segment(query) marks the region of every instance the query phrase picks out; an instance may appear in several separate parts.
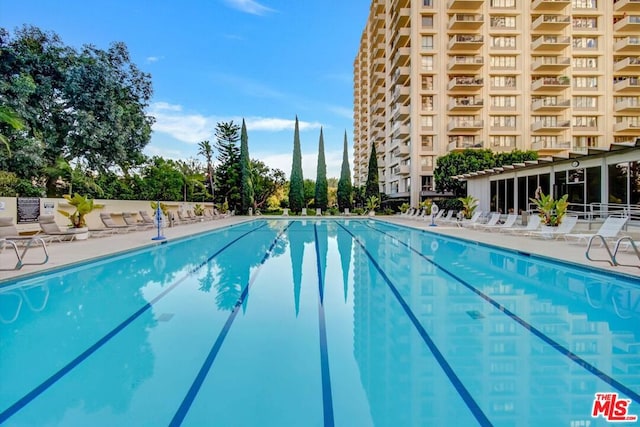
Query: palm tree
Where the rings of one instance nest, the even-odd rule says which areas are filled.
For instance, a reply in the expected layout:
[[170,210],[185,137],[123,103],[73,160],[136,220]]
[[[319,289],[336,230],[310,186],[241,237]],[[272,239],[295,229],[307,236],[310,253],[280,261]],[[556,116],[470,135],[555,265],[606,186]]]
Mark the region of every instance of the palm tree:
[[[24,123],[20,117],[11,109],[5,106],[0,106],[0,123],[4,123],[8,125],[15,130],[20,130],[24,128]],[[11,152],[8,137],[7,139],[4,135],[0,135],[0,142],[4,144],[8,152],[8,155],[11,156]]]
[[207,166],[207,175],[209,182],[210,190],[211,188],[212,201],[214,201],[214,185],[213,176],[214,172],[213,165],[213,150],[209,140],[205,140],[198,143],[199,151],[198,149],[198,154],[204,156],[206,160]]

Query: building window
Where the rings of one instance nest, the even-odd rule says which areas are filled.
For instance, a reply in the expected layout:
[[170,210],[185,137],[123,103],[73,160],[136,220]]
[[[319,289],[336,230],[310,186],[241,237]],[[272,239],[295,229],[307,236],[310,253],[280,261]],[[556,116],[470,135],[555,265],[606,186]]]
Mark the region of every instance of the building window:
[[422,135],[421,138],[421,150],[424,151],[433,151],[433,135]]
[[572,60],[572,65],[574,68],[593,69],[598,69],[598,62],[597,57],[574,57]]
[[492,68],[511,69],[516,69],[516,56],[495,55],[490,57],[490,65]]
[[579,150],[585,150],[590,147],[598,147],[599,140],[599,136],[574,136],[572,139],[572,144],[574,149]]
[[515,0],[490,0],[490,7],[495,8],[515,8]]
[[423,0],[423,7],[433,7],[433,0]]
[[590,128],[597,127],[597,116],[574,116],[572,119],[572,126],[575,128],[579,128],[581,127],[586,128]]
[[491,47],[496,48],[512,48],[510,49],[516,48],[516,36],[491,36]]
[[578,77],[573,78],[575,88],[594,89],[598,87],[598,80],[597,76],[582,76]]
[[512,135],[497,135],[499,136],[494,135],[489,137],[490,147],[516,148],[516,136]]
[[420,119],[421,130],[424,131],[428,131],[433,129],[433,116],[421,116]]
[[434,109],[434,97],[432,96],[427,96],[423,95],[421,98],[421,109],[424,111],[433,111]]
[[434,67],[434,57],[432,56],[421,56],[421,72],[424,72],[433,71]]
[[573,37],[572,43],[574,48],[581,49],[596,49],[598,46],[598,41],[597,37]]
[[490,96],[491,107],[502,108],[516,108],[516,96]]
[[516,76],[491,76],[490,80],[491,84],[491,88],[501,88],[499,89],[508,88],[516,88]]
[[425,36],[421,36],[421,46],[422,50],[433,50],[434,46],[434,40],[433,36],[429,35]]
[[610,165],[608,168],[609,182],[609,203],[613,203],[628,204],[626,203],[636,204],[640,203],[640,183],[637,177],[640,176],[640,162],[628,162]]
[[577,109],[596,109],[598,104],[597,100],[599,99],[595,96],[573,96],[573,107]]
[[433,90],[433,76],[422,76],[421,79],[421,89],[424,90]]
[[573,29],[597,29],[598,25],[597,24],[597,17],[574,16],[572,19],[572,23]]
[[433,28],[433,15],[422,15],[421,19],[422,27],[423,28]]
[[495,116],[490,116],[490,126],[496,128],[516,128],[516,116],[508,115],[497,115]]
[[572,5],[573,9],[597,9],[597,0],[572,0]]
[[490,24],[491,28],[496,28],[494,29],[503,28],[516,28],[516,16],[495,15],[490,16]]

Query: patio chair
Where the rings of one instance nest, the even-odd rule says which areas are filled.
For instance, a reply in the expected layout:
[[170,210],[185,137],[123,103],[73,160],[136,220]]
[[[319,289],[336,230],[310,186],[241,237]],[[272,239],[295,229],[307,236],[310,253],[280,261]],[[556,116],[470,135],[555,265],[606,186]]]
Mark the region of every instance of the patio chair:
[[538,230],[526,233],[527,236],[533,237],[537,237],[547,239],[556,239],[569,233],[573,230],[577,223],[578,217],[576,216],[565,216],[561,224],[556,227],[550,227],[548,226]]
[[[436,222],[441,224],[446,223],[452,222],[452,218],[455,212],[454,210],[450,209],[445,216],[439,216],[441,217],[436,216]],[[437,213],[440,215],[440,212],[444,212],[442,210]]]
[[75,240],[77,234],[86,232],[87,230],[78,229],[72,228],[66,230],[62,230],[55,221],[54,215],[40,215],[38,218],[38,222],[43,233],[47,236],[54,236],[51,238],[56,238],[60,241],[70,241]]
[[516,226],[504,228],[500,229],[501,232],[512,233],[514,234],[531,232],[535,231],[539,229],[541,223],[541,219],[539,215],[533,215],[528,217],[528,221],[526,226]]
[[189,224],[196,222],[192,219],[186,216],[186,214],[183,214],[182,211],[178,210],[177,213],[177,215],[179,219],[179,223],[188,224]]
[[307,216],[307,208],[302,208],[301,211],[301,216]]
[[459,226],[466,227],[471,227],[478,222],[483,213],[481,210],[476,210],[470,219],[464,219],[458,223]]
[[136,213],[130,212],[123,212],[122,215],[125,224],[134,227],[139,230],[147,230],[153,228],[153,224],[147,224],[143,222],[138,221]]
[[322,213],[321,208],[316,208],[316,216],[322,216]]
[[136,230],[138,228],[127,225],[123,225],[115,223],[110,213],[104,212],[100,212],[100,218],[102,222],[105,226],[107,230],[112,230],[112,232],[120,233],[124,233]]
[[480,229],[485,230],[494,230],[498,229],[499,230],[505,228],[505,229],[513,227],[518,217],[518,215],[514,213],[515,214],[508,214],[506,219],[505,220],[503,224],[499,223],[499,222],[493,225],[485,225],[480,227]]
[[344,210],[343,215],[346,216],[350,216],[350,209],[348,208],[344,208]]
[[493,212],[495,213],[491,213],[489,218],[486,223],[482,223],[478,222],[479,220],[472,224],[471,223],[471,227],[475,229],[484,227],[488,226],[492,226],[497,224],[501,217],[501,214],[497,212]]
[[287,208],[283,208],[283,212],[282,215],[285,216],[289,216],[289,209]]
[[[144,224],[148,224],[154,226],[156,225],[154,218],[148,214],[148,212],[144,210],[140,210],[139,213],[141,217]],[[154,215],[155,217],[155,212]]]
[[628,217],[619,217],[609,216],[595,233],[570,233],[563,235],[564,239],[568,242],[573,243],[586,243],[590,240],[592,236],[597,235],[601,236],[602,239],[607,240],[612,240],[618,237],[619,234],[622,230],[628,219]]

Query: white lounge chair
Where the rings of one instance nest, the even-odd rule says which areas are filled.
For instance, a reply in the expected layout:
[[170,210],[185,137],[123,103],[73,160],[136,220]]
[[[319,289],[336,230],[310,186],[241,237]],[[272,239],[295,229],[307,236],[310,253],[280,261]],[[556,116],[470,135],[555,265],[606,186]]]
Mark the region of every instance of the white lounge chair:
[[472,225],[473,229],[496,225],[500,219],[501,215],[500,213],[495,212],[494,211],[489,218],[486,223],[482,223],[476,222]]
[[350,216],[350,209],[348,208],[344,208],[344,212],[343,215],[346,216]]
[[464,219],[457,224],[463,227],[467,227],[472,226],[477,223],[483,212],[480,210],[476,210],[470,219]]
[[570,233],[563,235],[565,240],[571,243],[586,243],[590,240],[592,236],[597,235],[606,240],[612,240],[619,237],[618,236],[622,230],[628,219],[628,217],[619,217],[609,216],[595,233]]
[[301,211],[301,216],[307,216],[307,208],[302,208]]
[[540,227],[541,219],[539,215],[533,215],[528,217],[527,226],[517,226],[502,228],[499,230],[502,232],[517,234],[518,233],[524,233],[536,231]]
[[322,216],[322,213],[321,208],[316,208],[316,216]]
[[565,216],[561,224],[556,227],[544,227],[540,230],[538,230],[531,232],[525,234],[529,236],[550,239],[556,239],[569,233],[573,230],[577,223],[578,217],[576,216]]
[[289,209],[287,208],[283,208],[283,214],[281,215],[285,216],[289,216]]
[[480,228],[483,230],[498,230],[504,228],[509,228],[513,227],[519,215],[515,214],[508,214],[506,219],[505,220],[502,224],[499,222],[493,225],[486,225]]

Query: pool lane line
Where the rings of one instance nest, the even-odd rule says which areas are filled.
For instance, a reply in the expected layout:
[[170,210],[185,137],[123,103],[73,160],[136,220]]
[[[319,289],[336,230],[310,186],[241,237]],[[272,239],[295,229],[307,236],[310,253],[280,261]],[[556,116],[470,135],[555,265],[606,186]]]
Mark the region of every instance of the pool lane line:
[[324,307],[324,283],[321,264],[317,224],[314,224],[314,238],[316,254],[316,260],[318,275],[318,280],[319,300],[318,305],[319,327],[320,350],[321,368],[322,381],[323,401],[324,423],[324,427],[331,427],[335,426],[332,398],[332,394],[330,373],[328,351],[326,327]]
[[149,302],[144,305],[122,322],[88,348],[78,356],[14,403],[0,414],[0,425],[19,411],[85,360],[109,341],[130,324],[194,273],[212,260],[229,247],[244,237],[266,226],[266,222],[265,224],[248,231],[242,234],[229,242],[213,254],[205,261],[190,271],[186,275],[169,286]]
[[251,277],[246,285],[218,336],[188,391],[174,416],[169,424],[172,427],[181,425],[207,376],[230,329],[248,294],[250,288],[257,277],[262,267],[269,258],[281,236],[286,232],[293,222],[291,220],[278,234],[268,249],[260,263],[254,271]]
[[367,249],[363,242],[342,224],[338,223],[336,224],[352,236],[354,240],[361,248],[369,260],[386,283],[428,347],[438,363],[445,373],[452,384],[471,412],[481,426],[492,426],[491,422],[462,382],[415,315],[394,284]]
[[[437,263],[425,256],[419,251],[406,243],[396,239],[400,243],[427,261],[476,294],[526,329],[549,345],[563,355],[603,381],[629,397],[636,402],[640,404],[640,395],[626,386],[599,369],[551,338],[507,308],[448,269]],[[366,223],[366,226],[384,235],[394,238],[395,237]]]

